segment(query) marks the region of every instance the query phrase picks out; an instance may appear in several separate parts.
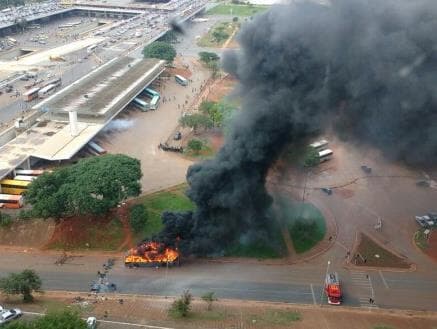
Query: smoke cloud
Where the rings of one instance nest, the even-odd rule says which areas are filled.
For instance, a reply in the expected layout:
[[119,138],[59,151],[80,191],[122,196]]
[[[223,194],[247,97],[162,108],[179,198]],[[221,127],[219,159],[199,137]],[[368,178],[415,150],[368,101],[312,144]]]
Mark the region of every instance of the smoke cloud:
[[190,167],[187,174],[189,189],[187,193],[197,206],[193,213],[163,213],[165,227],[159,237],[171,244],[178,236],[182,238],[180,247],[185,253],[206,254],[221,252],[228,245],[236,241],[252,242],[268,239],[272,220],[268,213],[272,200],[264,187],[268,169],[288,143],[300,143],[309,135],[327,128],[335,128],[340,136],[371,144],[381,149],[388,157],[414,164],[435,163],[437,159],[437,16],[437,1],[365,0],[332,0],[330,6],[307,2],[276,6],[245,24],[239,36],[240,50],[227,54],[223,62],[223,67],[240,81],[239,91],[243,99],[241,112],[236,116],[225,144],[214,159]]

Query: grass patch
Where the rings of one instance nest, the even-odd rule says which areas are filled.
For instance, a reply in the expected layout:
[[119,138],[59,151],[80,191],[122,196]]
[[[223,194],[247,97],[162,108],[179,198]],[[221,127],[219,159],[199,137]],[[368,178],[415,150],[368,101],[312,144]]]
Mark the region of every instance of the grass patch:
[[251,16],[269,9],[269,6],[257,5],[248,5],[226,4],[221,4],[214,7],[207,11],[206,15],[220,15],[243,16]]
[[416,231],[414,235],[414,241],[417,247],[418,247],[423,250],[429,249],[428,248],[429,246],[427,237],[426,236],[424,233],[425,229],[421,229],[417,231]]
[[374,329],[395,329],[394,327],[386,325],[377,325],[372,328]]
[[196,207],[194,205],[185,194],[186,184],[183,184],[171,190],[162,191],[140,197],[138,200],[145,205],[148,215],[148,219],[144,230],[136,235],[139,239],[148,238],[160,231],[163,227],[161,217],[162,212],[167,210],[172,211],[187,211],[192,210]]
[[197,160],[203,160],[208,159],[215,155],[216,152],[214,150],[209,144],[207,140],[202,140],[202,145],[201,150],[197,151],[187,148],[184,149],[184,155]]
[[249,319],[252,324],[263,326],[270,325],[289,325],[293,322],[296,322],[302,320],[302,316],[299,312],[291,310],[268,310],[263,313],[251,315]]
[[[361,234],[361,239],[355,254],[359,254],[362,257],[357,257],[354,255],[352,262],[356,265],[361,266],[384,267],[405,268],[409,268],[410,264],[405,261],[404,259],[397,256],[392,253],[379,245],[367,236],[365,234]],[[375,255],[379,255],[379,257],[375,257]]]
[[219,22],[214,25],[210,30],[197,41],[197,45],[201,47],[215,47],[213,48],[221,47],[234,32],[236,30],[239,28],[239,24],[231,22]]
[[315,246],[319,241],[323,240],[326,233],[326,225],[325,220],[321,212],[316,207],[309,203],[304,203],[294,202],[285,198],[280,198],[277,203],[281,213],[282,220],[287,226],[294,247],[297,253],[302,253],[309,250]]
[[194,312],[190,314],[189,313],[189,318],[194,320],[198,320],[203,321],[201,320],[216,321],[222,321],[226,319],[233,318],[234,316],[235,315],[229,313],[225,310],[211,310],[207,311],[199,312]]

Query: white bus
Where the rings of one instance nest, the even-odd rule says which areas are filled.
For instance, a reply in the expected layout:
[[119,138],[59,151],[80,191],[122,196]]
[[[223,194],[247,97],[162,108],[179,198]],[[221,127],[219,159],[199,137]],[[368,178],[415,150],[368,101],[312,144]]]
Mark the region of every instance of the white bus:
[[142,111],[145,112],[149,110],[149,104],[146,102],[138,98],[134,98],[132,104],[138,108]]
[[87,48],[87,53],[90,54],[95,51],[95,50],[97,47],[97,45],[92,45]]
[[55,84],[50,84],[39,90],[38,95],[39,98],[44,98],[50,94],[55,90],[56,86]]
[[14,180],[26,181],[30,181],[30,182],[37,178],[39,176],[34,176],[22,175],[18,175],[14,177]]
[[188,84],[188,80],[183,77],[180,75],[175,75],[175,81],[181,85],[183,86],[187,86]]
[[322,162],[330,160],[332,158],[333,152],[331,149],[326,149],[318,152],[319,156],[319,161]]
[[324,139],[317,141],[311,144],[310,143],[310,148],[311,147],[317,150],[320,150],[324,148],[328,145],[328,141]]

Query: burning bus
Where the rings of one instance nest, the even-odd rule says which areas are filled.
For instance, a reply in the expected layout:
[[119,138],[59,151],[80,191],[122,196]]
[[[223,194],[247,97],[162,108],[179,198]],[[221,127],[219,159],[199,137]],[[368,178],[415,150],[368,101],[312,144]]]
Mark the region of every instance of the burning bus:
[[125,259],[125,266],[132,267],[164,266],[168,266],[179,265],[180,255],[177,249],[173,249],[159,242],[149,241],[143,243],[139,245],[135,248],[130,249]]

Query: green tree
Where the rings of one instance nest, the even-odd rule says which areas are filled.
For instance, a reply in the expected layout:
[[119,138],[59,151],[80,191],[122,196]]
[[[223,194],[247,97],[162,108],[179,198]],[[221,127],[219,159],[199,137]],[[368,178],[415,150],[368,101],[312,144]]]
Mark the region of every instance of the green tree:
[[20,321],[15,321],[17,322],[12,322],[6,325],[5,328],[10,329],[34,329],[34,327],[32,323],[28,322]]
[[148,218],[147,210],[143,204],[136,204],[131,207],[130,212],[130,224],[134,232],[139,232],[143,231]]
[[209,101],[203,101],[200,105],[199,110],[210,118],[213,127],[220,127],[223,121],[223,113],[222,109],[219,104],[220,103]]
[[4,293],[8,295],[23,295],[23,302],[29,302],[33,301],[32,292],[41,292],[41,288],[42,282],[38,275],[32,270],[27,269],[19,273],[11,273],[5,278],[0,279],[0,290]]
[[165,60],[168,62],[172,62],[176,56],[176,51],[174,47],[170,44],[166,42],[160,41],[155,41],[143,49],[143,53],[144,57],[149,58],[155,58]]
[[199,127],[203,127],[201,128],[207,129],[212,127],[212,122],[209,117],[199,113],[194,113],[196,114],[187,115],[183,116],[180,120],[180,124],[184,127],[188,127],[193,128],[195,134],[196,134]]
[[202,300],[206,302],[207,304],[207,310],[211,310],[213,302],[219,300],[215,297],[215,293],[213,292],[208,292],[201,296]]
[[202,148],[203,146],[203,142],[201,140],[197,139],[191,139],[188,143],[188,149],[192,151],[196,154],[198,154]]
[[216,43],[219,43],[223,41],[228,39],[229,38],[229,34],[223,30],[218,28],[214,31],[213,31],[212,35]]
[[64,311],[51,312],[39,318],[26,322],[22,321],[12,322],[5,327],[8,329],[87,329],[87,325],[85,321],[81,318],[79,313],[68,310],[62,310]]
[[171,307],[169,311],[170,315],[174,316],[175,317],[186,317],[188,314],[191,308],[192,296],[188,289],[184,291],[180,298],[177,299],[173,302]]
[[60,312],[55,312],[49,313],[33,322],[34,326],[33,329],[86,329],[87,325],[85,321],[81,318],[79,313],[68,310],[64,310]]
[[176,32],[174,30],[170,30],[166,32],[159,40],[160,41],[168,43],[177,43],[178,41]]
[[220,58],[216,53],[212,52],[201,51],[203,52],[199,52],[199,56],[200,60],[207,64],[212,61],[218,61]]
[[314,148],[312,147],[308,147],[306,150],[304,158],[304,166],[307,167],[312,167],[317,165],[320,163],[318,151]]
[[123,155],[104,155],[80,160],[77,164],[57,170],[51,173],[46,173],[32,182],[26,194],[27,201],[33,205],[33,215],[45,218],[52,217],[58,218],[64,215],[83,214],[103,214],[128,197],[140,195],[141,187],[139,180],[142,176],[139,160]]

